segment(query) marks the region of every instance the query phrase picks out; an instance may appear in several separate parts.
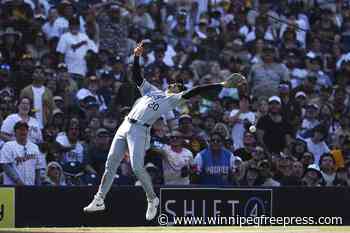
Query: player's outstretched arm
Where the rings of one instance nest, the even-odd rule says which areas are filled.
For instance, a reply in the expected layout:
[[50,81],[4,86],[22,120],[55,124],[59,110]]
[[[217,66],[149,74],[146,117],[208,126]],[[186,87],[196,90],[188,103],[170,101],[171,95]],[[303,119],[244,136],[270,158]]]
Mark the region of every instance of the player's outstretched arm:
[[214,84],[209,84],[197,86],[193,88],[188,91],[184,92],[186,93],[182,95],[182,98],[187,99],[191,98],[197,95],[204,94],[210,91],[214,91],[218,93],[219,93],[224,86],[222,83],[216,83]]
[[140,57],[142,54],[144,49],[143,48],[143,41],[141,41],[134,50],[134,60],[132,72],[132,79],[135,81],[136,85],[140,87],[141,86],[143,82],[143,78],[141,74],[141,69],[139,63]]
[[246,79],[243,75],[236,73],[234,73],[227,78],[226,81],[219,83],[209,84],[197,86],[186,92],[183,96],[183,98],[188,99],[196,95],[205,94],[209,92],[214,92],[212,91],[219,93],[224,87],[229,88],[238,88],[243,85],[247,83]]

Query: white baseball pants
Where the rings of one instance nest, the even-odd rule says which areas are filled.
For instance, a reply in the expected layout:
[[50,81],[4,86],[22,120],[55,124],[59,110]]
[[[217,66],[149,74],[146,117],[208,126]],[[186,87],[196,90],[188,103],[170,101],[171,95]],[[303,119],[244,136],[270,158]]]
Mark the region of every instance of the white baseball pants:
[[150,200],[154,199],[156,195],[154,191],[151,178],[144,166],[144,160],[145,152],[149,145],[150,139],[150,128],[137,124],[131,124],[128,120],[124,120],[122,124],[117,131],[114,137],[109,151],[108,156],[106,163],[105,169],[97,195],[104,199],[111,187],[118,168],[122,160],[127,149],[129,149],[130,160],[133,171],[136,176],[141,183],[143,188],[146,193],[147,199]]

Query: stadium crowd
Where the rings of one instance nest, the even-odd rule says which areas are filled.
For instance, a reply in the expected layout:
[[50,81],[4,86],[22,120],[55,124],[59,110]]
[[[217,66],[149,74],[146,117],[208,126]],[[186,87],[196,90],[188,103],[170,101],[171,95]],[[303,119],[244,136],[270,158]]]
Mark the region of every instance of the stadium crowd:
[[[187,185],[191,184],[249,186],[350,186],[350,52],[350,1],[344,0],[151,0],[2,0],[0,4],[0,163],[1,167],[0,184],[11,185],[97,185],[102,175],[110,144],[116,130],[140,94],[131,77],[131,69],[133,62],[133,48],[143,39],[145,50],[141,62],[144,77],[154,85],[163,90],[176,80],[181,80],[185,87],[222,81],[232,73],[241,73],[247,77],[249,83],[239,90],[232,88],[223,88],[221,92],[195,97],[161,118],[152,127],[151,148],[146,152],[145,165],[155,184],[174,185]],[[127,153],[115,177],[114,185],[139,185],[132,171]]]

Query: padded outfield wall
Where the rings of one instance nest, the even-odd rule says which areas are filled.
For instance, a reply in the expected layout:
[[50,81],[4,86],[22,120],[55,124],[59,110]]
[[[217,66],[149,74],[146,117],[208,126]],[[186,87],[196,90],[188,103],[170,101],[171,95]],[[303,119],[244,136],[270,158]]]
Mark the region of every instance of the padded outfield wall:
[[[342,217],[342,225],[350,225],[350,188],[331,187],[313,188],[288,187],[278,188],[256,188],[216,187],[190,186],[175,187],[155,187],[161,200],[160,207],[160,213],[169,217],[178,216],[235,216],[276,216],[335,217]],[[143,190],[139,187],[113,187],[105,200],[107,209],[104,213],[85,214],[82,210],[90,201],[98,187],[0,187],[0,227],[37,227],[50,226],[55,227],[108,226],[136,226],[159,225],[156,219],[152,222],[146,222],[145,217],[146,203]]]

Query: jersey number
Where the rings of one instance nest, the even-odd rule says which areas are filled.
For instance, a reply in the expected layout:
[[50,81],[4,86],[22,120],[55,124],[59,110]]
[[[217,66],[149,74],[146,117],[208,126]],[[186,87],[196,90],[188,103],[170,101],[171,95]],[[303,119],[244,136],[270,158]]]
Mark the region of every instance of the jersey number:
[[159,104],[154,102],[153,102],[149,104],[148,103],[148,107],[154,109],[152,110],[157,111],[159,107]]

